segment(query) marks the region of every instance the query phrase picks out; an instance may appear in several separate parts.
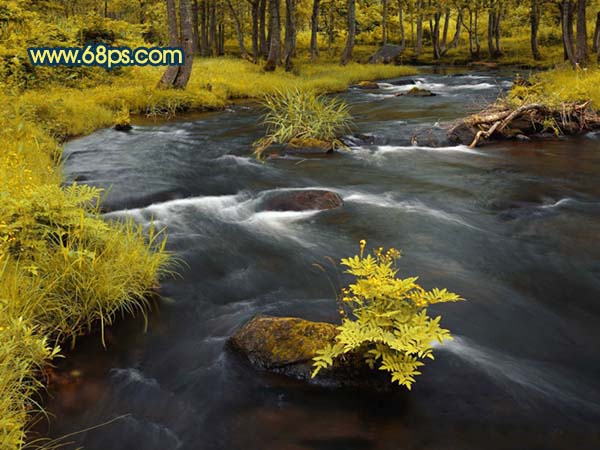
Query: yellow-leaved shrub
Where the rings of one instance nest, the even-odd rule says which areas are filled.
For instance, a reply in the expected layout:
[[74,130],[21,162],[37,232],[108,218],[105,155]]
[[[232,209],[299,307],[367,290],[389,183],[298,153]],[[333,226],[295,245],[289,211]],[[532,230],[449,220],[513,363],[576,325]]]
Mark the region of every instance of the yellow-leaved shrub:
[[427,307],[434,304],[461,301],[461,297],[444,289],[426,290],[417,283],[417,277],[399,279],[396,264],[401,253],[392,248],[386,251],[380,248],[365,256],[364,251],[366,243],[363,239],[360,246],[360,253],[354,257],[341,259],[341,264],[347,267],[346,273],[355,276],[355,282],[342,289],[340,311],[343,319],[334,343],[319,351],[314,360],[313,378],[320,370],[333,366],[337,358],[350,353],[360,353],[370,368],[390,372],[391,381],[410,389],[425,359],[433,359],[433,343],[451,339],[450,331],[440,327],[441,316],[431,318],[427,313]]

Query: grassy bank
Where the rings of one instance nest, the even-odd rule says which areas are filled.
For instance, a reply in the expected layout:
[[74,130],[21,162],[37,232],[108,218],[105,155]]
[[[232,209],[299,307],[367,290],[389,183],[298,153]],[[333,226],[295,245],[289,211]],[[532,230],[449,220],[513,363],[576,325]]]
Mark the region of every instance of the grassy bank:
[[84,89],[49,83],[43,88],[20,90],[9,86],[1,93],[0,130],[0,340],[0,448],[20,448],[26,441],[26,425],[29,413],[37,408],[36,393],[42,385],[41,371],[59,352],[59,346],[70,347],[78,336],[110,325],[116,317],[124,314],[147,313],[147,298],[169,265],[162,235],[152,231],[149,236],[133,223],[105,223],[99,212],[100,191],[84,185],[63,186],[60,142],[69,137],[85,134],[114,123],[116,117],[124,111],[155,117],[168,117],[180,112],[220,108],[232,99],[251,98],[294,86],[318,92],[342,91],[350,84],[361,80],[385,78],[411,74],[416,70],[403,67],[352,65],[343,68],[334,63],[309,64],[300,62],[293,73],[264,73],[260,67],[237,59],[221,58],[217,60],[197,60],[188,90],[156,90],[156,83],[163,71],[159,68],[136,68],[88,80]]
[[575,71],[569,67],[564,67],[540,73],[534,76],[532,80],[534,84],[534,92],[538,93],[543,101],[551,105],[558,105],[562,103],[583,102],[590,100],[593,106],[596,110],[600,109],[600,79],[600,68],[593,68]]
[[46,130],[59,139],[88,133],[98,128],[111,125],[118,111],[124,106],[132,113],[155,117],[169,117],[179,112],[204,110],[223,107],[229,100],[259,97],[285,88],[296,87],[303,90],[312,90],[318,93],[343,91],[351,84],[359,81],[413,74],[417,71],[412,68],[393,66],[351,64],[343,68],[334,62],[314,64],[299,62],[292,74],[281,71],[274,73],[264,72],[261,67],[239,59],[231,58],[199,59],[194,63],[192,76],[186,90],[160,90],[155,88],[163,69],[153,67],[133,68],[111,78],[106,82],[84,89],[67,88],[59,86],[26,91],[17,98],[6,100],[17,103],[17,111],[29,120],[42,125]]

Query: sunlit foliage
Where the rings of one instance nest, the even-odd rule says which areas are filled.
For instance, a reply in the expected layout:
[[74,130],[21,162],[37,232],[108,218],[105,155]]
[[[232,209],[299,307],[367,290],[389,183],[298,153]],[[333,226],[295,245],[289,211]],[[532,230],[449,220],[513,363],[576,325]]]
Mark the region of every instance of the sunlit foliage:
[[380,248],[365,256],[366,241],[361,241],[359,254],[353,257],[341,259],[341,264],[347,268],[346,273],[355,277],[355,281],[342,290],[341,299],[342,324],[338,328],[339,332],[334,343],[321,350],[314,359],[313,378],[323,369],[330,367],[346,354],[355,353],[362,355],[370,368],[376,368],[390,373],[391,381],[410,389],[420,371],[424,359],[433,359],[433,343],[451,339],[450,331],[440,327],[441,316],[430,318],[427,313],[428,306],[441,303],[461,301],[460,296],[443,289],[426,290],[417,283],[417,277],[399,279],[396,264],[401,253],[392,248],[386,251]]

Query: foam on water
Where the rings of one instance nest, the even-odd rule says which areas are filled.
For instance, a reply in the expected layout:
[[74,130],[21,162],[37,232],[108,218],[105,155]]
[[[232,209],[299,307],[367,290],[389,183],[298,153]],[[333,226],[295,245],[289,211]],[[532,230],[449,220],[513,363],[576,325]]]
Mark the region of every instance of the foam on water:
[[550,369],[538,361],[515,358],[500,352],[476,344],[467,338],[454,336],[454,340],[439,346],[439,350],[452,353],[463,360],[486,372],[494,381],[500,384],[512,395],[519,400],[523,397],[520,390],[525,389],[536,393],[547,400],[585,408],[591,411],[600,411],[599,403],[600,396],[588,387],[571,381],[569,377]]
[[385,193],[380,195],[363,193],[352,193],[344,197],[344,201],[349,202],[371,205],[386,208],[392,208],[401,210],[412,213],[426,215],[440,220],[457,224],[474,229],[480,229],[469,224],[457,216],[438,209],[432,208],[416,200],[395,200],[392,193]]
[[116,211],[106,214],[107,218],[128,216],[145,225],[152,223],[156,226],[179,224],[185,221],[184,216],[195,211],[224,223],[239,225],[258,233],[290,239],[295,241],[306,247],[313,247],[311,243],[301,238],[302,233],[294,225],[320,213],[320,210],[291,211],[282,211],[260,210],[260,206],[266,197],[274,193],[311,189],[311,187],[295,189],[274,189],[261,192],[254,196],[245,191],[232,195],[193,197],[152,204],[147,207]]

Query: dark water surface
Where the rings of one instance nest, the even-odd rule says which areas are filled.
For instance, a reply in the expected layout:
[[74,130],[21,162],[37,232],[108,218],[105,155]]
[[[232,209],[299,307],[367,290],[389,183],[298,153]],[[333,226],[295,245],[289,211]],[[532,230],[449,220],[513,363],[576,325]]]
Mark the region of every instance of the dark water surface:
[[[376,144],[354,148],[348,153],[320,159],[279,159],[260,164],[250,157],[251,143],[262,133],[256,108],[239,107],[185,121],[135,128],[128,134],[105,129],[66,145],[66,174],[110,190],[105,203],[113,220],[129,215],[145,225],[152,220],[169,228],[169,248],[185,263],[180,278],[165,281],[161,292],[172,301],[153,314],[147,334],[136,321],[121,324],[109,334],[109,351],[102,350],[97,337],[82,340],[77,350],[58,366],[82,371],[80,383],[51,390],[46,405],[54,417],[41,433],[56,437],[125,416],[104,426],[73,436],[69,448],[105,449],[237,449],[260,450],[475,449],[600,449],[600,135],[546,142],[506,143],[473,150],[463,146],[437,148],[411,147],[403,144],[415,129],[458,117],[490,100],[510,85],[509,75],[489,74],[427,74],[411,78],[440,95],[429,98],[393,97],[394,92],[411,88],[382,83],[379,91],[350,90],[344,96],[352,105],[357,133],[371,134]],[[427,365],[411,393],[376,395],[311,388],[276,377],[255,373],[223,351],[227,337],[255,314],[292,315],[324,321],[336,321],[335,301],[328,279],[311,264],[354,254],[362,237],[377,246],[395,246],[404,252],[400,264],[402,276],[420,275],[425,287],[447,287],[469,300],[436,308],[457,339],[438,349],[436,360]],[[345,200],[343,209],[324,212],[259,212],[260,201],[280,190],[325,188],[338,192]]]

